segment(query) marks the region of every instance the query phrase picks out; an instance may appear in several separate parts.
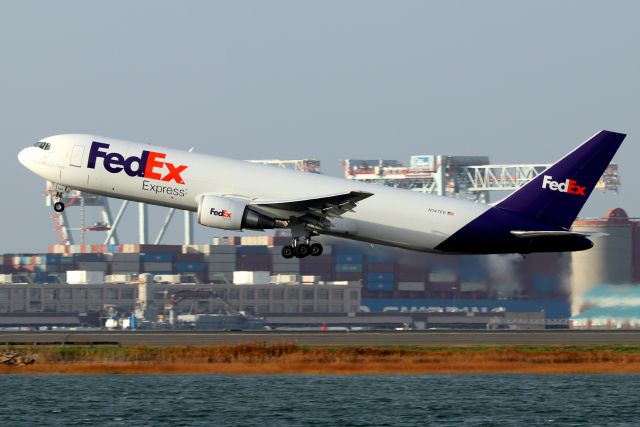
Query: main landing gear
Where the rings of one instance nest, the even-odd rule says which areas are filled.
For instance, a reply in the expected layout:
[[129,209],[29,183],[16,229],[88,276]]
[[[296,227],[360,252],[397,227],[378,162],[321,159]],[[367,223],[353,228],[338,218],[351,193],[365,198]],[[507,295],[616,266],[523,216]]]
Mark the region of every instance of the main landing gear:
[[294,256],[298,258],[303,258],[309,256],[320,256],[323,252],[323,248],[321,244],[317,243],[310,243],[311,234],[309,233],[305,235],[301,243],[300,238],[294,237],[291,245],[284,246],[281,253],[284,258],[287,259],[293,258]]

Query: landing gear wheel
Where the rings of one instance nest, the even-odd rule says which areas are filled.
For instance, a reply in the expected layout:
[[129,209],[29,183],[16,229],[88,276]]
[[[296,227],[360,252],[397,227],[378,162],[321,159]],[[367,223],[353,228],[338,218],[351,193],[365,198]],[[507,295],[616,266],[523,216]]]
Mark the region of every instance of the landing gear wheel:
[[53,206],[55,212],[60,212],[64,211],[65,208],[64,203],[60,202],[55,202]]
[[294,257],[294,248],[291,246],[284,246],[282,249],[281,254],[285,259],[289,259]]
[[313,256],[320,256],[323,252],[323,247],[321,244],[317,243],[313,243],[310,247],[310,255]]
[[295,256],[298,258],[303,258],[309,255],[310,251],[310,249],[309,245],[302,243],[304,244],[298,244],[295,249]]

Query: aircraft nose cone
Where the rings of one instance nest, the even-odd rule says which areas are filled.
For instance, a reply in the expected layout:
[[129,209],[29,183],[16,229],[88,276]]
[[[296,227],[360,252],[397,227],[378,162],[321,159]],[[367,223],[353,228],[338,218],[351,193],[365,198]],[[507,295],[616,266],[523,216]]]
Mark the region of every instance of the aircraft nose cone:
[[25,148],[21,150],[18,155],[18,159],[21,164],[26,167],[28,167],[28,160],[29,156],[27,150],[28,152],[28,148]]

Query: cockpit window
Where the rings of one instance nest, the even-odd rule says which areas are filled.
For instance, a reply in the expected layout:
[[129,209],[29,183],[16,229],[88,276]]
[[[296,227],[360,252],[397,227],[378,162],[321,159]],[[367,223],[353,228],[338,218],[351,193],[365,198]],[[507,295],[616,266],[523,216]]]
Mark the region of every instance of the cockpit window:
[[34,145],[34,146],[44,150],[50,150],[51,145],[50,143],[42,142],[36,142]]

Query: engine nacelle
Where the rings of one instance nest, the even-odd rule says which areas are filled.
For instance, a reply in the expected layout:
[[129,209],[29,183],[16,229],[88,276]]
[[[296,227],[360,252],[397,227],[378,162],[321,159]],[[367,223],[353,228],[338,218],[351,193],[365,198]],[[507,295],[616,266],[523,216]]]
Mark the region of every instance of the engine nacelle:
[[248,207],[246,202],[236,199],[219,196],[208,195],[201,198],[198,208],[197,217],[199,224],[206,226],[228,230],[254,229],[259,230],[275,228],[275,220],[257,212]]

